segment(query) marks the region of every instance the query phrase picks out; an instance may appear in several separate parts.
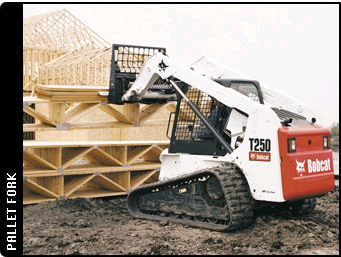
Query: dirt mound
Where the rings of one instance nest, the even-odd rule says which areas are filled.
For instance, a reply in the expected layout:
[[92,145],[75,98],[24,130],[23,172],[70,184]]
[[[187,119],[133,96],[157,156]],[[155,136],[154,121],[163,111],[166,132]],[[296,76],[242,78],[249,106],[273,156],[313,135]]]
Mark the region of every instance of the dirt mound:
[[24,254],[71,254],[75,255],[114,254],[124,254],[133,255],[137,254],[152,255],[183,254],[339,254],[339,186],[334,191],[318,199],[316,208],[310,215],[302,216],[295,216],[286,210],[273,210],[265,209],[258,212],[254,224],[245,229],[229,233],[223,233],[201,229],[193,228],[176,224],[137,219],[131,217],[126,208],[125,197],[121,197],[97,199],[72,199],[61,201],[43,203],[24,207]]

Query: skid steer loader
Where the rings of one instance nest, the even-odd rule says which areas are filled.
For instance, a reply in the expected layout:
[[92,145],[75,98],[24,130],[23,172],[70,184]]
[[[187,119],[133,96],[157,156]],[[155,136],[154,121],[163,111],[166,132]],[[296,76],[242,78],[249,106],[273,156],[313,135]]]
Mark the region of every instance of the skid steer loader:
[[158,102],[176,101],[176,111],[169,116],[174,116],[169,148],[163,151],[160,157],[161,162],[160,181],[134,189],[128,194],[127,204],[129,212],[135,217],[156,220],[164,220],[219,231],[229,231],[250,225],[253,220],[255,209],[258,204],[285,204],[291,211],[303,214],[312,211],[316,204],[315,198],[334,189],[334,178],[332,154],[330,147],[330,130],[319,125],[313,110],[299,101],[271,88],[261,87],[257,81],[238,79],[223,79],[221,74],[228,74],[228,70],[224,65],[204,57],[190,67],[184,66],[166,55],[166,48],[160,48],[120,45],[114,45],[113,50],[109,97],[109,102],[119,104],[139,102],[148,104]]

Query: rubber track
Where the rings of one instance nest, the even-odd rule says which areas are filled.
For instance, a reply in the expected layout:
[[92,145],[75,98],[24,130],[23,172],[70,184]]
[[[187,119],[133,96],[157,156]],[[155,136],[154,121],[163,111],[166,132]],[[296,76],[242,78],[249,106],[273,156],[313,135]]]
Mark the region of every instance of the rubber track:
[[[134,217],[159,221],[164,220],[185,225],[219,231],[230,231],[250,225],[252,223],[254,215],[254,201],[249,191],[249,188],[246,180],[239,170],[232,164],[228,164],[223,166],[207,169],[200,170],[192,173],[165,181],[152,183],[138,188],[130,192],[127,199],[127,204],[128,210]],[[223,190],[230,218],[228,224],[215,224],[211,223],[185,219],[147,214],[140,211],[138,207],[138,198],[145,193],[149,193],[152,189],[159,188],[161,192],[165,188],[171,188],[178,187],[184,184],[189,184],[196,179],[205,175],[206,173],[217,177]]]

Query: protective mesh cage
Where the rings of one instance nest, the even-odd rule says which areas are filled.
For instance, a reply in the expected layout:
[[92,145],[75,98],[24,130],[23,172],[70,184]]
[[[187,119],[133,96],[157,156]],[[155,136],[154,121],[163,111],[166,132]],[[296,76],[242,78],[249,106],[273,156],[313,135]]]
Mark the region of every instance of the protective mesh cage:
[[[124,94],[130,87],[132,82],[134,82],[140,72],[143,65],[146,60],[158,52],[166,53],[166,48],[154,47],[140,46],[122,45],[114,44],[112,48],[112,58],[111,60],[112,66],[110,74],[109,101],[110,103],[119,104],[124,104],[121,98]],[[159,81],[155,84],[164,84]]]
[[[213,139],[213,135],[210,131],[193,111],[189,106],[184,99],[181,99],[179,110],[179,115],[176,127],[175,135],[177,140],[193,140],[197,141],[208,140]],[[210,96],[196,89],[189,87],[186,95],[198,108],[203,115],[215,126],[217,122],[218,114],[218,109],[216,106],[216,102],[211,100],[213,99]]]
[[115,62],[120,72],[131,73],[135,73],[135,74],[139,73],[144,61],[158,52],[164,52],[165,54],[166,48],[139,47],[141,46],[116,45],[115,45],[113,47]]

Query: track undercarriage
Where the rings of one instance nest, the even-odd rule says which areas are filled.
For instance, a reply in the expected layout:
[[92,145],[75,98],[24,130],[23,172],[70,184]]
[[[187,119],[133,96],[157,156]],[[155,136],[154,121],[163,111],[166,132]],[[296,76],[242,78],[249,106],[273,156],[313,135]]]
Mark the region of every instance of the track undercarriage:
[[242,174],[231,164],[226,166],[218,167],[202,170],[166,181],[151,184],[135,189],[129,194],[127,202],[129,212],[135,217],[156,220],[165,220],[186,225],[220,231],[230,231],[247,226],[252,222],[254,214],[254,201],[252,198],[246,181]]

